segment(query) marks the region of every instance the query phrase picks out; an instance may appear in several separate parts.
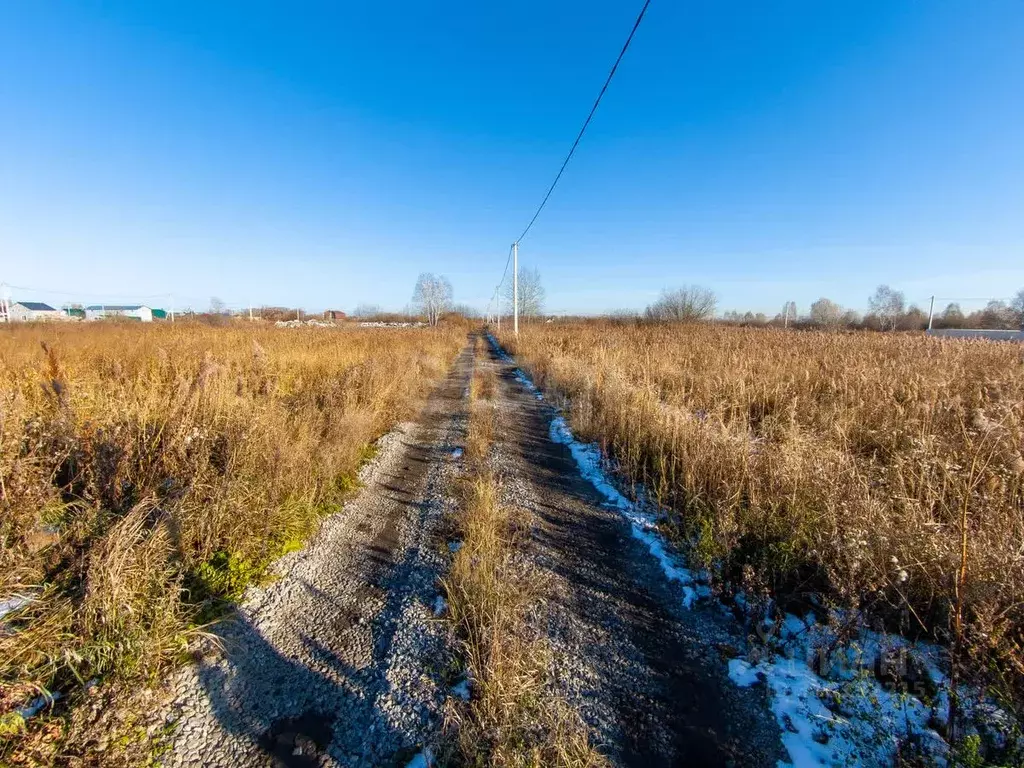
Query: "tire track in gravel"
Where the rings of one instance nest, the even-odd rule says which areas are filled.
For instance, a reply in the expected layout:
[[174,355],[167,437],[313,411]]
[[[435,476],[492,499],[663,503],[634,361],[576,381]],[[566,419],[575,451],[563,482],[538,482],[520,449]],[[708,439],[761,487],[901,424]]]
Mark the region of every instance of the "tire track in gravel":
[[717,648],[729,645],[742,647],[743,641],[727,618],[711,608],[683,609],[681,596],[646,550],[631,534],[629,525],[581,475],[567,446],[550,440],[550,422],[556,411],[515,380],[515,365],[492,352],[486,364],[496,369],[499,380],[499,425],[495,459],[500,471],[502,502],[530,511],[534,520],[529,555],[548,583],[547,628],[555,653],[556,685],[589,725],[594,743],[617,765],[650,768],[661,766],[774,766],[784,755],[776,725],[762,687],[740,689],[728,681],[726,664]]
[[250,590],[236,616],[216,628],[223,652],[211,644],[201,662],[180,671],[171,682],[172,700],[163,716],[175,724],[170,749],[161,761],[171,766],[365,766],[402,765],[422,746],[435,740],[447,691],[441,672],[452,655],[449,629],[431,613],[447,551],[442,535],[443,518],[454,502],[447,494],[457,470],[452,460],[452,449],[463,444],[466,422],[466,393],[473,362],[471,345],[464,350],[446,381],[431,395],[417,423],[401,425],[378,442],[378,456],[359,473],[365,488],[338,513],[327,518],[304,550],[285,557],[275,567],[281,578],[265,588]]

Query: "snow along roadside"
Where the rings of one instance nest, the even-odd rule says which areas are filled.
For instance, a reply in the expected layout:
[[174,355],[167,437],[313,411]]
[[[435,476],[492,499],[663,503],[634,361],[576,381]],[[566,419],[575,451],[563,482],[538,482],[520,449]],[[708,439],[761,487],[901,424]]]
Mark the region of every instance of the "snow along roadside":
[[[794,766],[891,765],[909,749],[938,766],[950,764],[950,747],[934,727],[946,725],[949,705],[948,679],[941,667],[947,652],[935,644],[906,641],[904,637],[874,632],[842,612],[832,612],[828,626],[788,613],[780,623],[756,616],[741,593],[734,599],[756,626],[766,645],[728,661],[729,677],[738,687],[765,684],[771,695],[771,708],[782,731],[782,741]],[[693,571],[657,528],[658,510],[646,501],[642,487],[637,490],[637,502],[621,493],[607,470],[612,466],[597,444],[578,441],[557,407],[550,425],[550,439],[568,447],[581,473],[630,524],[632,535],[643,542],[669,581],[680,584],[685,609],[712,597],[708,574]],[[1016,726],[1009,715],[977,691],[964,688],[959,691],[970,730],[998,748],[1007,744]],[[540,401],[545,397],[523,370],[516,367],[515,378]],[[490,333],[488,339],[501,359],[516,364]],[[838,643],[837,626],[853,639]],[[879,678],[895,680],[899,685],[889,688]],[[720,602],[718,607],[731,614],[729,608]],[[764,613],[771,617],[771,604]]]

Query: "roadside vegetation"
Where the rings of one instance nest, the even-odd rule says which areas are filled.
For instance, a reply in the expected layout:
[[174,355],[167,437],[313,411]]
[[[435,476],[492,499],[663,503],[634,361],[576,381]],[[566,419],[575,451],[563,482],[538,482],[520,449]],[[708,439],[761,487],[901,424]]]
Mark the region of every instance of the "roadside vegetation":
[[722,589],[775,598],[778,609],[807,613],[833,605],[907,635],[938,640],[952,649],[954,675],[967,673],[1018,709],[1024,698],[1024,456],[1024,361],[1020,345],[981,341],[948,341],[908,334],[802,332],[692,324],[594,321],[529,326],[500,340],[539,384],[564,403],[573,430],[582,438],[600,442],[627,481],[644,485],[651,498],[668,511],[661,526],[684,547],[693,564],[709,569]]
[[[471,695],[468,705],[451,708],[448,725],[457,749],[457,763],[474,766],[603,766],[605,761],[589,744],[586,728],[578,715],[549,688],[550,653],[534,621],[541,602],[541,589],[521,553],[529,530],[514,510],[500,503],[498,482],[489,459],[498,424],[495,398],[498,383],[493,369],[477,368],[470,385],[470,414],[466,451],[468,470],[460,490],[460,510],[455,525],[461,540],[445,584],[450,616],[462,640]],[[476,338],[476,357],[483,356],[481,340]]]
[[[0,334],[0,611],[0,762],[29,764],[75,753],[81,740],[68,735],[77,704],[112,692],[150,683],[185,657],[188,640],[228,609],[248,585],[261,580],[274,559],[298,547],[356,486],[356,469],[371,453],[371,442],[417,408],[418,401],[446,370],[465,338],[462,329],[412,330],[277,329],[237,324],[221,327],[193,324],[109,324],[14,325]],[[50,691],[64,697],[25,723],[23,708]]]

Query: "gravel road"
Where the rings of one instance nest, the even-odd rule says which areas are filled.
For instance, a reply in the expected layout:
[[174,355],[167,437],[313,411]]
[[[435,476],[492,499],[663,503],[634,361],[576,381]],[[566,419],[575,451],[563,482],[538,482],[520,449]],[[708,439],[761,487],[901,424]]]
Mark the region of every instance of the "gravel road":
[[719,650],[743,645],[733,622],[713,608],[683,609],[679,587],[670,583],[646,548],[632,536],[627,522],[580,473],[567,446],[551,441],[549,429],[555,410],[516,379],[514,364],[491,351],[487,362],[498,374],[499,435],[495,457],[504,502],[532,514],[531,556],[548,586],[548,633],[555,649],[557,685],[591,727],[593,740],[616,766],[773,766],[785,755],[763,686],[740,689],[728,680],[726,663]]
[[452,450],[464,442],[466,393],[473,355],[468,347],[446,380],[431,397],[416,424],[404,424],[380,440],[378,456],[360,472],[365,487],[343,510],[327,519],[304,551],[284,557],[276,566],[281,578],[265,588],[250,590],[236,618],[221,625],[217,631],[223,648],[178,674],[172,682],[173,699],[166,716],[175,723],[171,748],[162,761],[171,766],[366,766],[401,765],[439,734],[442,705],[449,693],[443,677],[447,661],[453,658],[451,636],[433,611],[447,550],[441,532],[456,466]]
[[[326,522],[307,548],[278,562],[279,581],[249,592],[236,618],[219,627],[220,646],[172,679],[173,699],[164,717],[174,723],[171,748],[162,759],[169,766],[403,766],[426,746],[436,746],[455,661],[455,639],[434,613],[439,581],[449,560],[443,520],[452,510],[466,426],[468,385],[474,362],[470,344],[415,424],[404,424],[381,440],[377,457],[361,472],[364,486],[357,497]],[[628,524],[581,475],[567,447],[551,440],[548,431],[555,411],[515,378],[515,364],[489,350],[476,364],[497,373],[499,425],[492,460],[498,472],[503,503],[517,507],[533,524],[522,558],[546,583],[545,601],[535,615],[554,650],[553,686],[582,714],[594,742],[615,766],[773,766],[785,755],[762,687],[738,688],[729,682],[720,649],[744,645],[733,624],[713,608],[684,609],[678,587],[670,584],[648,551],[631,535]]]

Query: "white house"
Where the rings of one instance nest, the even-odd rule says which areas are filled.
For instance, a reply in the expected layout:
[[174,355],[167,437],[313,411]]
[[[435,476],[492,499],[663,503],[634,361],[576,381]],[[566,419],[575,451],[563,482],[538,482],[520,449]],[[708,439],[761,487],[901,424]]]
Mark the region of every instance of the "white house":
[[105,318],[120,318],[133,319],[145,322],[151,322],[153,318],[152,310],[148,307],[141,305],[93,305],[85,308],[86,320],[97,320]]
[[10,305],[10,320],[15,321],[61,320],[63,317],[60,311],[42,302],[36,302],[27,301],[23,302],[17,302]]

